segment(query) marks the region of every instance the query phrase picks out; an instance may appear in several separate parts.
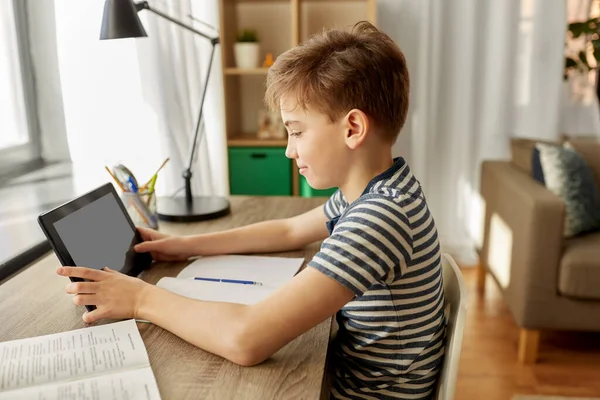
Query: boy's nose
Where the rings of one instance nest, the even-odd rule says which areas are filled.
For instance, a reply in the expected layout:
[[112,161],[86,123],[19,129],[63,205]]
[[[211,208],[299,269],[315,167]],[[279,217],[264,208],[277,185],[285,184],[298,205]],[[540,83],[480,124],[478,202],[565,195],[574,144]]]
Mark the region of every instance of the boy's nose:
[[287,158],[292,159],[298,158],[297,157],[297,153],[295,145],[293,144],[293,140],[290,140],[290,138],[288,138],[285,154]]

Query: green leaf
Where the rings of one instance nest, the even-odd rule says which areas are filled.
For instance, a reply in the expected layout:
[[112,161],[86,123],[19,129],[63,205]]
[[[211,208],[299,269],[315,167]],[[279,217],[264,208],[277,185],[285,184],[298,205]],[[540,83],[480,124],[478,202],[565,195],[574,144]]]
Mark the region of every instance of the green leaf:
[[237,38],[237,42],[258,42],[258,35],[256,30],[254,29],[244,29],[238,34]]
[[565,60],[565,69],[575,68],[577,67],[577,63],[573,58],[567,57]]
[[593,52],[594,58],[595,58],[598,65],[600,65],[600,38],[596,38],[591,41],[593,46]]
[[568,30],[572,33],[573,37],[574,38],[578,38],[580,35],[588,33],[589,29],[589,27],[587,23],[583,22],[575,22],[568,25]]
[[600,48],[594,47],[594,49],[593,54],[595,59],[597,63],[597,65],[600,65]]
[[597,18],[592,18],[587,21],[586,20],[586,24],[590,33],[593,33],[597,31],[599,22]]
[[587,55],[585,51],[580,51],[578,54],[579,59],[584,66],[589,70],[591,69],[591,67],[588,62],[587,59]]

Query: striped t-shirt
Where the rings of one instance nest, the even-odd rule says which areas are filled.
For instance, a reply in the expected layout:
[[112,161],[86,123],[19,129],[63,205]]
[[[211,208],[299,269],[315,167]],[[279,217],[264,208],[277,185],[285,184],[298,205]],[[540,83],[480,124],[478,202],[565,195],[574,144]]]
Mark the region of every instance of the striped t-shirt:
[[396,158],[391,168],[373,179],[359,198],[349,205],[339,189],[324,205],[330,233],[309,265],[334,279],[354,292],[356,296],[337,313],[338,333],[332,344],[334,372],[331,396],[336,399],[428,399],[432,396],[443,358],[445,337],[444,302],[441,268],[441,254],[436,227],[419,184],[402,158]]

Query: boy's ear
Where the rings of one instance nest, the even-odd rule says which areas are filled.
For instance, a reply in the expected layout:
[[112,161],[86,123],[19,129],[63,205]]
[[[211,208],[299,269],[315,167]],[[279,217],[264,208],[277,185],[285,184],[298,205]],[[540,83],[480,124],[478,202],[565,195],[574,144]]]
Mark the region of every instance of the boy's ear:
[[356,149],[366,138],[369,127],[369,122],[365,113],[358,109],[351,109],[344,119],[344,129],[345,141],[349,148]]

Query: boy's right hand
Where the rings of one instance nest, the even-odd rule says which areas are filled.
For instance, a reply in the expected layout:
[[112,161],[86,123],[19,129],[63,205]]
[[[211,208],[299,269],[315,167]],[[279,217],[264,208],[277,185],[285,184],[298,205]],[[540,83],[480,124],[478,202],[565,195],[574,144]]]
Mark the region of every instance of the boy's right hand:
[[174,236],[159,232],[155,230],[141,227],[137,227],[143,240],[143,242],[134,246],[134,250],[139,253],[149,252],[155,261],[183,261],[193,256],[189,244],[184,237]]

